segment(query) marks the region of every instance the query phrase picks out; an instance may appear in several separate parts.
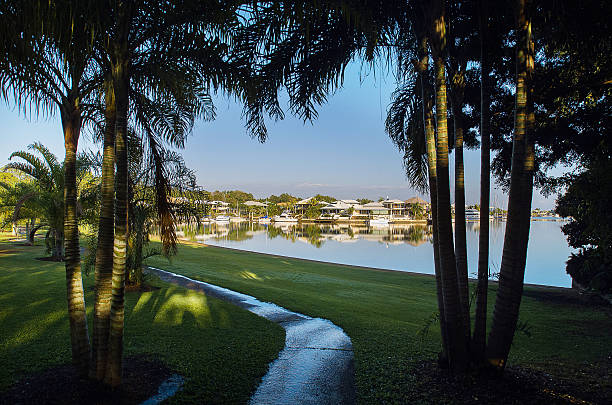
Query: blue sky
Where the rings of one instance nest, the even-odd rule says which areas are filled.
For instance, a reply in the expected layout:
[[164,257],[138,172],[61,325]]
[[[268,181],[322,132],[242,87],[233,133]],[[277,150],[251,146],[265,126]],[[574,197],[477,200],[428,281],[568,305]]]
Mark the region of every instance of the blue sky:
[[[401,156],[384,131],[384,119],[394,85],[393,75],[382,73],[363,75],[358,65],[353,65],[347,71],[344,87],[336,92],[319,110],[319,118],[312,123],[305,123],[287,113],[284,121],[268,121],[269,139],[263,144],[247,135],[241,115],[241,106],[221,96],[216,97],[217,119],[213,122],[198,121],[182,153],[189,167],[196,170],[199,184],[208,190],[239,189],[253,193],[257,197],[287,192],[304,198],[317,193],[333,195],[338,198],[371,198],[386,197],[406,199],[417,194],[409,186],[404,175]],[[26,119],[10,106],[0,101],[0,119],[2,123],[0,142],[0,165],[4,165],[12,151],[26,148],[28,144],[37,141],[44,143],[59,157],[64,157],[63,142],[59,117]],[[466,200],[468,204],[479,203],[480,155],[477,151],[466,151],[465,162],[466,184]],[[533,207],[552,208],[555,200],[545,198],[535,191]],[[506,207],[508,197],[494,189],[491,200],[498,206]],[[79,149],[97,148],[84,136],[80,141]]]

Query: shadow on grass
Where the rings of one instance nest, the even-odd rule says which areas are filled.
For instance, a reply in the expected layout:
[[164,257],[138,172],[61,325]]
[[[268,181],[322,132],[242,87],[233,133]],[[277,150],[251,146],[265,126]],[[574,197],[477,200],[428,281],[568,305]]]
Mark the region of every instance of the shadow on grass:
[[[197,402],[246,402],[267,369],[267,364],[273,360],[284,345],[284,333],[282,328],[245,311],[199,293],[172,286],[153,280],[153,284],[161,288],[148,292],[126,292],[124,350],[125,356],[136,356],[157,359],[186,378],[186,385],[178,396],[188,402],[190,398]],[[63,263],[41,262],[34,259],[41,255],[42,247],[16,247],[0,241],[0,250],[15,250],[14,254],[3,257],[0,263],[0,323],[0,393],[21,379],[71,362],[69,327],[66,305],[65,272]],[[91,332],[94,293],[91,288],[94,276],[90,274],[84,280],[89,326]]]

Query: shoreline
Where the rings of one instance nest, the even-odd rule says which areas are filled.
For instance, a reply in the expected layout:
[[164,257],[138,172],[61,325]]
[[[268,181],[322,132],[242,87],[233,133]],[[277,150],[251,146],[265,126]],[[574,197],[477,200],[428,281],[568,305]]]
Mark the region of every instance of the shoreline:
[[[269,257],[281,258],[313,263],[339,266],[356,269],[383,272],[388,272],[413,275],[414,276],[420,276],[430,278],[435,278],[435,274],[422,273],[411,271],[396,270],[364,266],[345,264],[312,259],[308,259],[290,256],[269,253],[265,253],[242,249],[208,244],[203,242],[195,242],[183,239],[179,239],[179,243],[198,246],[214,248],[247,253]],[[568,287],[550,286],[537,284],[523,283],[524,287],[534,288],[549,291],[555,291],[565,293],[576,292],[574,288]],[[498,284],[498,280],[489,280],[489,284]],[[471,281],[475,282],[478,280],[474,278],[467,278]]]

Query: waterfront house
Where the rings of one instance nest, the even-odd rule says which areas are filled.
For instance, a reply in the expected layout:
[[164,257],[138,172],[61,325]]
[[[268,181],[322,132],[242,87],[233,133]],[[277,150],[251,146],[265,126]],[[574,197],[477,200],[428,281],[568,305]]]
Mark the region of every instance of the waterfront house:
[[406,208],[406,204],[404,201],[396,199],[386,199],[380,203],[388,210],[388,215],[391,217],[403,217],[407,215]]
[[230,204],[226,202],[222,201],[211,201],[207,203],[210,207],[210,209],[211,215],[215,216],[220,215],[227,215],[229,208]]
[[261,202],[257,201],[247,201],[242,204],[246,206],[247,212],[250,218],[252,219],[256,216],[264,215],[269,204]]
[[322,215],[346,214],[350,208],[359,204],[349,204],[341,200],[330,203],[325,206],[321,208]]
[[338,201],[335,202],[331,203],[330,203],[325,206],[321,207],[321,211],[322,215],[328,215],[339,214],[346,211],[350,206],[346,204],[344,204]]
[[428,202],[418,197],[412,197],[405,201],[406,206],[408,207],[412,204],[419,204],[426,212],[430,210],[430,208],[431,204]]
[[366,215],[369,217],[376,216],[389,216],[389,209],[385,207],[382,203],[378,202],[371,202],[360,206],[359,211],[356,207],[355,209],[359,214]]
[[319,201],[314,198],[314,196],[306,199],[301,200],[294,204],[293,210],[296,215],[304,215],[309,208],[314,205],[319,205],[317,206],[325,205],[328,203],[324,201]]

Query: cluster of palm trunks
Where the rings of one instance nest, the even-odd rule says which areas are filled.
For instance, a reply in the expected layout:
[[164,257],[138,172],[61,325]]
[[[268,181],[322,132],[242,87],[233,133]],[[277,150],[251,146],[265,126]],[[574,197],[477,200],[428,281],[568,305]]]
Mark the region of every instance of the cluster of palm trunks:
[[[447,113],[447,81],[452,87],[451,105],[456,128],[461,130],[462,90],[465,62],[453,64],[448,75],[447,6],[443,0],[428,2],[389,2],[382,10],[376,2],[270,2],[234,2],[218,9],[198,1],[108,1],[4,2],[0,13],[3,38],[3,92],[12,91],[19,105],[33,104],[37,110],[59,110],[65,143],[64,225],[67,295],[73,359],[81,373],[116,387],[121,381],[129,191],[128,150],[132,135],[145,139],[155,171],[155,199],[163,245],[170,250],[175,248],[174,222],[168,199],[169,188],[161,156],[161,144],[165,141],[181,147],[196,117],[214,118],[209,92],[221,90],[244,102],[248,130],[262,141],[267,137],[263,114],[282,119],[278,100],[281,89],[288,91],[293,111],[306,120],[316,117],[315,107],[326,100],[326,95],[340,85],[345,65],[360,52],[366,60],[374,58],[377,41],[373,32],[385,32],[385,24],[408,27],[418,48],[419,59],[415,64],[422,90],[423,138],[426,142],[429,186],[433,211],[435,261],[444,354],[452,370],[465,370],[474,359],[504,368],[517,323],[526,256],[533,177],[533,145],[528,134],[534,118],[529,93],[534,53],[527,0],[516,0],[516,100],[508,222],[501,268],[500,284],[489,340],[485,343],[488,267],[488,221],[481,221],[478,287],[475,330],[471,336],[465,240],[463,173],[463,131],[455,129],[457,226],[453,243],[450,202]],[[82,129],[91,121],[103,139],[102,190],[95,269],[95,293],[93,334],[90,342],[82,281],[77,208],[76,167],[77,148]],[[481,215],[488,218],[489,196],[489,164],[487,70],[487,1],[481,1],[479,9],[481,42],[482,106],[481,122],[482,152]],[[427,90],[432,65],[434,94]],[[318,52],[327,52],[327,58],[317,59]],[[377,13],[389,10],[384,18]]]

